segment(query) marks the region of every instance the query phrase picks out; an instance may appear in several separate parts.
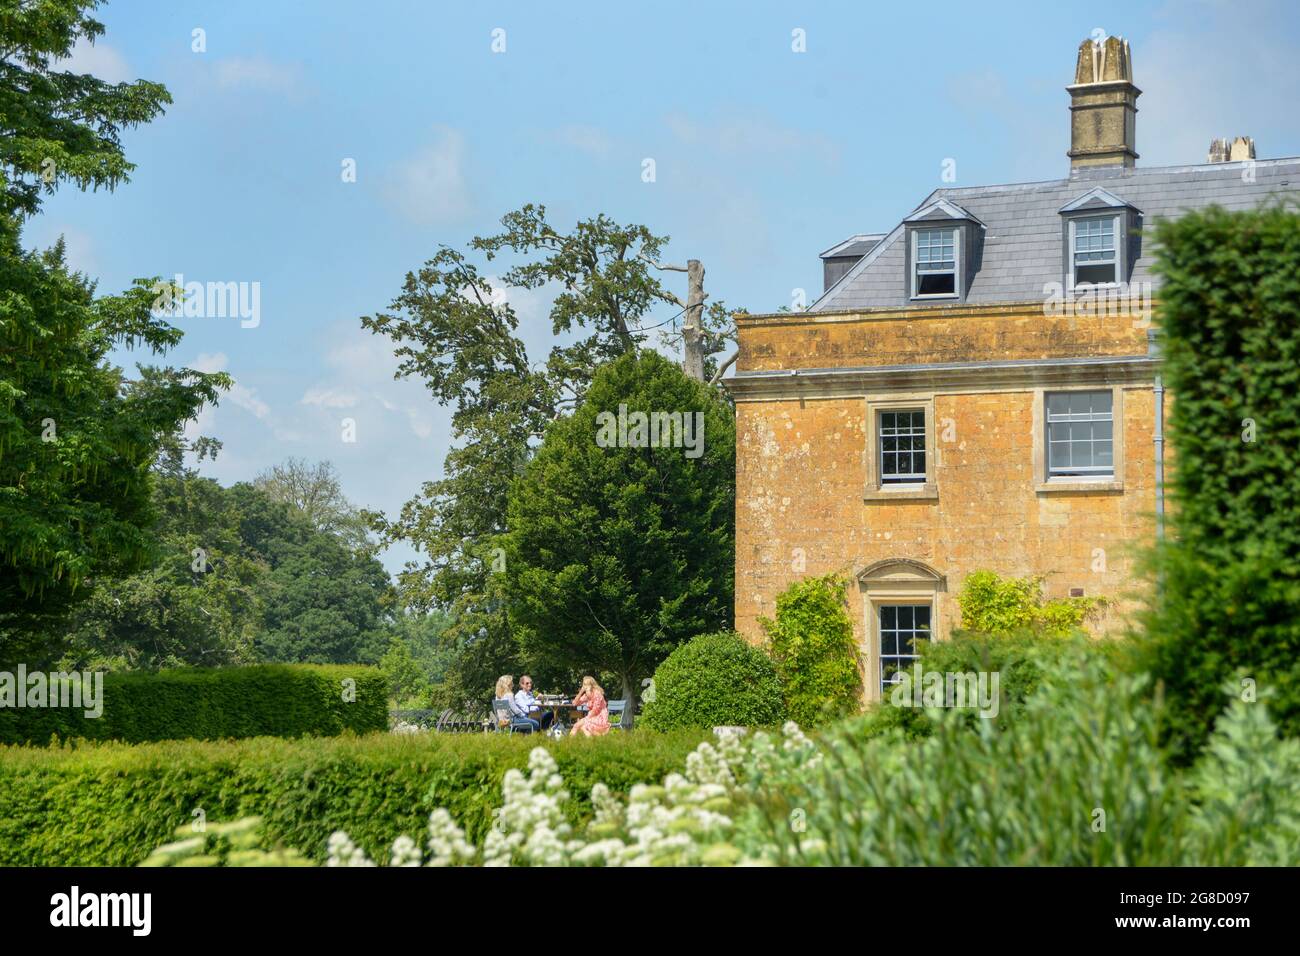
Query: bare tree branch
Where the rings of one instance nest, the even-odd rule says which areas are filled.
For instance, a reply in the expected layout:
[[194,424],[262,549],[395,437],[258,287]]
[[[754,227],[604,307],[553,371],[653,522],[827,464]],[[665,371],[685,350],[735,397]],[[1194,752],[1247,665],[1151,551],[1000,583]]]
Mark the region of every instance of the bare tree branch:
[[736,360],[738,356],[738,350],[736,350],[720,365],[708,384],[713,387],[720,382],[724,373]]

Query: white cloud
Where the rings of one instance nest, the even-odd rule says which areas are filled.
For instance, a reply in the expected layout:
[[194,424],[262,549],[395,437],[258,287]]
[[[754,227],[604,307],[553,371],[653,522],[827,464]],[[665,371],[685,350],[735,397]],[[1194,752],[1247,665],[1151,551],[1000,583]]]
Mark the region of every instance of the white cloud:
[[224,371],[228,365],[228,357],[223,353],[200,353],[188,367],[200,372],[209,373]]
[[53,63],[51,68],[79,74],[90,74],[109,83],[132,82],[135,78],[125,58],[114,47],[102,42],[92,44],[83,37],[77,40],[68,58]]
[[[270,414],[270,406],[257,395],[255,389],[242,385],[236,381],[229,390],[222,394],[222,398],[250,413],[259,420],[266,419]],[[210,373],[227,370],[228,358],[224,353],[201,353],[190,367],[198,371]]]
[[473,209],[465,172],[466,160],[465,138],[460,131],[445,127],[437,127],[435,142],[423,147],[388,174],[383,194],[390,206],[407,218],[422,225],[453,222],[462,219]]
[[571,124],[550,132],[547,137],[557,143],[598,158],[605,158],[613,151],[614,140],[604,131],[596,127],[578,124]]
[[330,374],[328,379],[309,387],[301,403],[323,409],[356,408],[359,414],[375,406],[401,417],[410,433],[422,440],[432,437],[437,417],[447,415],[435,405],[423,386],[417,381],[393,378],[399,363],[388,340],[366,332],[350,324],[337,327],[333,334],[334,344],[326,352],[323,364]]
[[300,64],[279,63],[260,56],[247,58],[235,57],[218,61],[215,65],[215,78],[218,86],[225,89],[248,90],[286,94],[301,93],[307,84]]
[[300,401],[304,405],[314,405],[327,408],[347,408],[354,407],[359,401],[359,397],[354,393],[341,389],[325,387],[314,387],[307,390]]

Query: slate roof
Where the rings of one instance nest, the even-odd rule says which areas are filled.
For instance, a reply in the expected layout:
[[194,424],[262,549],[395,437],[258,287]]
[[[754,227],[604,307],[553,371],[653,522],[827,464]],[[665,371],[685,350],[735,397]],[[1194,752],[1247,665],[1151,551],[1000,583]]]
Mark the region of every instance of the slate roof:
[[853,256],[864,256],[882,240],[884,239],[886,234],[859,234],[835,245],[820,254],[820,258],[824,259]]
[[[1159,281],[1149,272],[1153,259],[1150,233],[1155,221],[1216,203],[1230,210],[1253,208],[1273,195],[1300,196],[1300,158],[1254,160],[1254,182],[1244,182],[1242,162],[1170,167],[1079,169],[1072,178],[1042,182],[934,190],[913,212],[944,199],[957,205],[985,224],[980,267],[971,281],[965,303],[976,304],[1041,301],[1045,283],[1065,281],[1061,208],[1097,188],[1140,211],[1144,236],[1129,281]],[[905,225],[901,222],[811,306],[808,311],[848,310],[908,306],[905,258]]]

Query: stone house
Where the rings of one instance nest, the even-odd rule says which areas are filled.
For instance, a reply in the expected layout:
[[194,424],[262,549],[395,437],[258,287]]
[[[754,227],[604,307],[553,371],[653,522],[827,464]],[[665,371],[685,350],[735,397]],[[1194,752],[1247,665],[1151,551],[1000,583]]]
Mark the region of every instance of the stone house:
[[788,584],[805,576],[841,570],[851,579],[850,608],[864,653],[867,696],[876,699],[895,671],[910,666],[918,639],[946,636],[961,621],[955,595],[973,570],[1043,578],[1046,597],[1101,596],[1111,602],[1101,630],[1116,629],[1136,592],[1135,556],[1163,527],[1166,396],[1150,308],[1158,289],[1150,232],[1155,221],[1212,204],[1239,210],[1300,189],[1300,159],[1256,160],[1250,139],[1216,140],[1204,164],[1156,168],[1137,166],[1135,87],[1128,43],[1112,37],[1081,45],[1070,95],[1071,141],[1069,176],[1045,182],[936,189],[888,231],[856,235],[822,252],[825,292],[804,312],[738,316],[739,357],[730,387],[737,413],[735,614],[737,629],[754,641],[762,638],[758,618],[774,614],[776,597]]

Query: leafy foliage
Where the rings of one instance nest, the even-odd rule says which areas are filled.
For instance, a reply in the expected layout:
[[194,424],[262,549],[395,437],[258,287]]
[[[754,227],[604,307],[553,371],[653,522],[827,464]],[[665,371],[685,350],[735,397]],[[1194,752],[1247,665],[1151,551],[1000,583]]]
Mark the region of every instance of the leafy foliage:
[[0,216],[32,215],[38,210],[42,191],[52,193],[60,182],[72,181],[80,188],[112,188],[125,181],[134,167],[122,154],[120,132],[154,119],[172,99],[162,85],[143,80],[113,84],[90,75],[69,73],[57,62],[68,57],[79,39],[92,43],[104,33],[104,25],[87,14],[99,5],[99,0],[46,0],[40,3],[23,3],[7,0],[0,8],[0,42],[5,54],[0,60]]
[[[975,709],[963,710],[963,717],[973,729],[988,719],[1003,724],[1020,719],[1031,696],[1043,682],[1044,674],[1063,660],[1091,654],[1105,660],[1118,669],[1126,659],[1128,648],[1120,642],[1092,639],[1077,633],[1068,637],[1037,634],[1029,630],[1021,629],[1009,634],[997,636],[958,630],[946,640],[927,642],[920,646],[920,660],[922,671],[946,674],[997,674],[999,699],[995,716],[981,717]],[[893,704],[892,695],[886,694],[853,729],[853,733],[864,738],[884,735],[897,728],[908,740],[929,736],[934,728],[931,712],[925,708]]]
[[61,244],[42,254],[22,251],[16,236],[0,230],[0,385],[0,664],[38,658],[57,645],[45,630],[86,594],[89,577],[126,575],[148,566],[155,555],[149,530],[154,518],[149,467],[170,435],[230,383],[225,374],[143,367],[134,382],[107,361],[112,350],[139,342],[156,352],[164,352],[180,342],[181,332],[150,315],[152,295],[143,281],[122,296],[93,298],[91,284],[66,270]]
[[781,685],[774,666],[765,653],[732,631],[698,636],[671,653],[654,672],[654,700],[646,703],[639,724],[661,731],[682,727],[746,726],[753,727],[780,725],[784,720],[785,708]]
[[385,616],[391,589],[385,569],[366,549],[352,550],[347,535],[321,529],[294,505],[273,500],[261,489],[242,483],[226,489],[183,464],[187,447],[174,438],[155,468],[153,502],[158,519],[151,530],[157,564],[127,578],[99,578],[89,582],[89,594],[65,626],[68,640],[60,662],[63,667],[124,669],[249,663],[259,661],[294,663],[377,663],[388,642]]
[[165,440],[231,383],[225,374],[143,367],[134,381],[109,362],[111,352],[143,346],[156,356],[178,345],[182,332],[151,315],[154,283],[140,279],[121,295],[94,298],[94,283],[67,270],[62,241],[46,252],[25,252],[20,243],[21,219],[38,211],[42,196],[68,180],[83,188],[115,188],[134,168],[122,154],[119,133],[154,118],[171,99],[162,86],[145,81],[114,84],[59,68],[79,40],[94,42],[104,28],[86,13],[98,5],[92,0],[47,0],[41,3],[7,2],[0,5],[0,256],[0,664],[47,659],[58,649],[57,624],[87,590],[83,585],[90,577],[126,575],[149,565],[153,556],[147,529],[152,520],[149,468]]
[[[1234,703],[1221,719],[1211,748],[1190,776],[1178,773],[1161,742],[1168,711],[1149,698],[1149,677],[1130,674],[1119,676],[1101,655],[1079,653],[1050,668],[1043,687],[1029,696],[1022,718],[1008,723],[984,720],[974,729],[953,710],[935,710],[932,735],[906,744],[897,734],[869,738],[836,730],[826,739],[826,759],[790,787],[764,794],[758,802],[765,825],[757,848],[775,862],[804,865],[1294,865],[1300,816],[1300,741],[1280,741],[1264,704]],[[789,825],[794,813],[802,826]]]
[[1065,636],[1082,628],[1084,624],[1102,605],[1099,598],[1068,598],[1046,601],[1042,597],[1042,581],[1038,578],[1002,578],[990,571],[980,569],[967,576],[958,597],[963,629],[989,635],[1007,635],[1027,631],[1048,636]]
[[1163,683],[1176,718],[1173,733],[1184,758],[1194,754],[1205,741],[1218,708],[1219,690],[1225,680],[1274,692],[1273,709],[1286,735],[1300,735],[1300,215],[1290,208],[1272,207],[1250,212],[1202,211],[1160,225],[1158,267],[1164,277],[1158,314],[1164,344],[1166,381],[1174,396],[1170,432],[1178,458],[1171,485],[1171,531],[1154,566],[1161,589],[1147,622],[1143,664]]
[[[641,225],[617,223],[603,215],[578,221],[570,232],[561,232],[547,220],[545,207],[529,204],[502,217],[502,232],[470,241],[470,255],[444,246],[417,271],[409,273],[388,311],[361,318],[362,327],[391,339],[399,363],[398,376],[423,378],[435,401],[451,408],[455,447],[447,454],[441,480],[427,482],[394,521],[371,514],[372,526],[383,542],[408,541],[424,554],[423,564],[410,563],[400,576],[401,602],[412,609],[445,611],[453,619],[443,638],[454,659],[437,694],[449,704],[485,694],[498,674],[519,671],[520,663],[498,571],[509,491],[550,422],[579,406],[600,364],[635,350],[647,337],[641,326],[653,308],[673,300],[649,271],[645,258],[657,255],[667,241]],[[518,332],[518,318],[511,302],[511,290],[558,291],[549,315],[554,333],[585,333],[574,341],[555,345],[545,357],[530,356]],[[510,257],[514,263],[494,282],[483,269],[499,257]]]
[[200,739],[338,734],[344,731],[363,732],[387,728],[387,699],[383,676],[376,668],[301,665],[259,665],[229,668],[182,668],[152,673],[110,673],[103,677],[102,715],[88,718],[84,709],[74,707],[0,708],[0,743],[48,743],[52,737],[133,742],[191,738]]
[[[607,671],[622,684],[620,696],[634,702],[638,686],[674,648],[695,635],[731,625],[734,563],[734,422],[730,408],[657,353],[628,354],[599,371],[581,408],[549,426],[543,444],[511,490],[508,515],[509,533],[503,537],[506,591],[510,614],[527,667],[547,679],[569,672]],[[600,412],[617,415],[620,408],[702,415],[701,457],[688,457],[682,447],[601,447],[596,440]]]
[[493,824],[479,846],[448,808],[434,800],[423,850],[406,830],[379,853],[338,830],[330,836],[327,866],[417,865],[723,865],[777,863],[804,865],[1295,865],[1300,825],[1300,740],[1279,740],[1265,704],[1235,701],[1220,719],[1208,750],[1191,772],[1179,772],[1159,743],[1165,710],[1148,699],[1145,676],[1116,676],[1101,655],[1086,655],[1051,669],[1042,687],[1031,695],[1023,720],[1004,727],[988,720],[974,730],[947,711],[928,738],[907,744],[895,736],[865,740],[847,728],[833,728],[815,745],[790,722],[778,742],[765,732],[701,743],[661,785],[634,785],[625,800],[599,781],[590,786],[590,818],[584,825],[574,812],[587,787],[567,774],[565,747],[532,747],[526,774],[513,766],[502,777],[501,806],[490,813]]
[[272,500],[290,505],[301,514],[319,531],[341,537],[351,551],[359,551],[368,545],[368,529],[365,517],[345,496],[337,470],[329,460],[310,463],[301,458],[290,457],[284,462],[270,467],[257,476],[252,485]]
[[844,596],[847,582],[837,573],[793,582],[776,600],[776,620],[759,619],[768,637],[770,651],[784,689],[790,718],[801,725],[812,727],[855,712],[860,708],[862,677],[858,650]]
[[428,678],[417,662],[408,644],[394,635],[380,662],[380,667],[385,677],[389,699],[398,703],[411,702],[418,707],[423,705],[429,696],[430,690]]
[[269,852],[260,848],[262,819],[254,816],[229,823],[205,824],[197,832],[194,823],[181,825],[176,831],[177,840],[157,848],[139,865],[145,867],[162,867],[225,866],[240,867],[263,866],[312,866],[312,862],[294,849],[277,848]]

